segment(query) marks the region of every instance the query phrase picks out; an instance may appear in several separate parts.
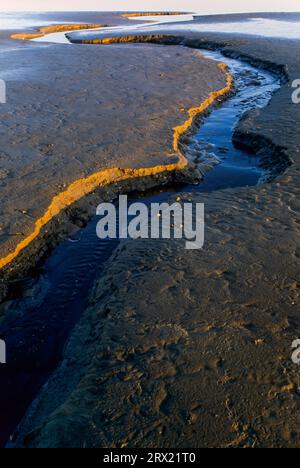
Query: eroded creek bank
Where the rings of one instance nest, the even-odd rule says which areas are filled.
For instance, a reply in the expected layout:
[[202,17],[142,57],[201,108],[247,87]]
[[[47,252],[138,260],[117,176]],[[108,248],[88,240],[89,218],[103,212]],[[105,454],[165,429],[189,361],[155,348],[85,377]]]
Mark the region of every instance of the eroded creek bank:
[[[5,339],[8,347],[10,364],[1,375],[1,445],[12,434],[27,408],[60,361],[65,343],[70,333],[87,306],[89,289],[118,244],[116,240],[100,241],[96,236],[96,216],[81,230],[58,246],[42,266],[35,276],[16,283],[11,299],[2,305],[5,314],[0,327],[0,336]],[[186,155],[193,160],[197,169],[204,177],[200,184],[185,184],[168,186],[153,193],[133,194],[131,200],[141,199],[147,204],[165,201],[173,194],[182,191],[190,193],[191,200],[194,192],[208,192],[226,188],[252,186],[273,178],[285,169],[288,163],[285,159],[274,164],[273,152],[268,148],[258,148],[257,155],[233,144],[233,135],[237,124],[246,112],[258,107],[266,106],[272,95],[280,86],[280,78],[272,73],[260,70],[237,60],[226,58],[226,62],[234,76],[236,84],[236,94],[204,120],[200,128],[194,136],[189,139]],[[224,61],[224,57],[218,52],[202,52],[210,58]]]

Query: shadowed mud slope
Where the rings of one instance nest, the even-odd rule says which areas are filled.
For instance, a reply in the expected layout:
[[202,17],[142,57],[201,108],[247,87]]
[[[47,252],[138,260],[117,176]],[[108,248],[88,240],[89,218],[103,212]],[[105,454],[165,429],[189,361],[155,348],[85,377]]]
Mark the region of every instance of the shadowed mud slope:
[[105,274],[95,284],[89,307],[70,339],[61,365],[32,407],[22,426],[20,443],[37,447],[77,446],[128,447],[140,446],[151,447],[299,447],[299,367],[291,362],[291,344],[300,334],[299,305],[299,146],[300,106],[292,104],[290,81],[300,76],[300,46],[298,41],[238,38],[210,35],[201,37],[194,35],[187,38],[190,44],[222,48],[227,54],[241,56],[255,63],[281,72],[284,83],[267,108],[248,113],[235,131],[235,140],[257,152],[264,151],[270,160],[287,157],[294,163],[272,183],[256,187],[222,190],[208,195],[183,193],[180,198],[206,203],[206,244],[202,251],[186,251],[180,241],[134,241],[124,244],[107,266]]

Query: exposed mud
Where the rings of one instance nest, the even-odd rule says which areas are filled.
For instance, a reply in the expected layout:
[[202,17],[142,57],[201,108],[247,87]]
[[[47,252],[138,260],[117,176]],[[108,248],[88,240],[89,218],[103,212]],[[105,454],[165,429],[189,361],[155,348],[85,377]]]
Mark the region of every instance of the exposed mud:
[[[73,228],[67,221],[68,207],[87,194],[95,191],[99,186],[112,183],[121,191],[164,183],[174,177],[168,173],[184,169],[187,163],[178,145],[179,137],[191,127],[196,114],[204,113],[214,103],[225,97],[231,89],[230,77],[223,68],[181,48],[169,50],[150,46],[145,50],[135,46],[125,50],[101,51],[100,55],[89,49],[75,48],[68,52],[69,68],[52,82],[47,76],[47,85],[51,90],[51,113],[43,108],[49,105],[49,91],[45,94],[44,71],[33,79],[41,80],[41,94],[28,82],[22,88],[25,97],[24,112],[16,114],[13,102],[1,110],[5,116],[10,115],[9,122],[11,129],[16,125],[21,129],[16,139],[23,142],[16,152],[10,141],[3,142],[3,153],[10,154],[14,150],[11,159],[2,158],[4,169],[8,163],[10,171],[9,183],[2,183],[3,195],[2,239],[1,247],[2,261],[1,298],[7,293],[7,280],[23,274],[44,256],[45,252]],[[31,44],[28,51],[42,60],[48,74],[53,52],[55,56],[56,66],[51,71],[55,78],[60,60],[64,61],[64,49],[58,46],[48,47],[37,46],[33,48]],[[85,78],[90,82],[92,73],[96,78],[99,72],[95,60],[101,68],[102,80],[97,88],[84,92],[85,109],[78,115],[74,115],[74,91],[80,95],[75,102],[80,102]],[[27,169],[21,169],[25,175],[21,199],[15,186],[20,186],[20,173],[15,170],[13,163],[20,164],[22,151],[30,153],[30,163]],[[85,64],[83,72],[70,77],[72,59],[75,67],[80,56]],[[203,102],[198,109],[193,107],[183,127],[178,125],[189,108],[202,98]],[[125,79],[119,73],[112,78],[113,69],[123,64],[128,75]],[[55,127],[46,135],[36,127],[36,118],[40,119],[40,130],[44,127],[46,120],[48,128]],[[119,129],[112,128],[108,120],[117,113]],[[67,77],[72,90],[60,96]],[[31,119],[33,92],[37,103],[35,117]],[[167,62],[173,55],[177,58],[172,73]],[[94,115],[94,101],[101,103],[101,114]],[[31,195],[30,180],[33,176],[36,189],[34,200]],[[66,146],[67,135],[71,136],[73,154],[69,155],[71,146]],[[175,84],[182,90],[180,100],[173,90]],[[14,101],[22,99],[16,86]],[[84,206],[91,206],[87,200],[81,204],[81,211],[85,211]],[[132,118],[135,125],[128,127],[128,117]],[[145,70],[139,63],[140,58],[144,62]],[[145,183],[146,175],[153,179]],[[189,73],[195,66],[195,75]],[[137,83],[135,87],[131,87],[132,80]],[[53,193],[52,202],[47,198]],[[147,103],[147,113],[145,113],[145,99]],[[116,89],[117,80],[122,81]],[[151,61],[151,72],[147,69]],[[87,78],[88,67],[92,67]],[[134,184],[127,179],[135,179]],[[145,76],[148,81],[145,89]],[[86,208],[86,215],[91,213]],[[57,218],[50,224],[53,217]],[[42,216],[35,216],[40,212]]]
[[300,107],[292,104],[290,82],[300,74],[300,46],[298,41],[272,40],[260,38],[223,38],[214,34],[198,39],[195,35],[185,39],[218,46],[226,53],[248,59],[252,62],[282,73],[282,87],[265,109],[248,113],[236,129],[235,140],[256,152],[265,151],[269,163],[286,164],[284,173],[271,183],[256,187],[222,190],[209,195],[183,193],[180,198],[206,203],[206,243],[203,251],[185,251],[181,241],[132,241],[121,246],[107,266],[105,274],[97,282],[91,295],[90,306],[73,333],[66,349],[62,363],[32,406],[21,428],[20,444],[37,447],[141,447],[299,447],[299,369],[291,360],[291,343],[300,335],[299,308],[299,146]]

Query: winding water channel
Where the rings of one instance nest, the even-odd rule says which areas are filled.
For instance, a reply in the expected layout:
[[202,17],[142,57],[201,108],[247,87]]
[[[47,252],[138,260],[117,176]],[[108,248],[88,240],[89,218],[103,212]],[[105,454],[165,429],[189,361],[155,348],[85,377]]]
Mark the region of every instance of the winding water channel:
[[[118,244],[118,240],[99,240],[96,235],[96,224],[99,219],[95,216],[74,238],[66,240],[57,247],[34,277],[29,277],[16,284],[14,294],[2,307],[6,311],[4,320],[0,323],[0,336],[5,339],[8,351],[9,366],[3,368],[0,378],[1,397],[0,402],[0,445],[4,445],[15,430],[28,407],[59,363],[68,336],[87,306],[89,291],[95,279]],[[261,182],[266,174],[259,158],[233,146],[232,138],[234,129],[244,112],[256,107],[263,107],[267,105],[272,95],[280,86],[279,78],[266,71],[259,70],[239,61],[226,58],[217,52],[200,51],[207,57],[227,63],[235,79],[237,93],[207,117],[192,140],[189,150],[199,163],[201,169],[207,163],[214,168],[205,174],[204,179],[199,185],[183,185],[175,187],[165,187],[157,192],[131,195],[130,201],[142,200],[146,204],[165,201],[171,194],[182,192],[209,192],[226,188],[244,186],[252,186]]]

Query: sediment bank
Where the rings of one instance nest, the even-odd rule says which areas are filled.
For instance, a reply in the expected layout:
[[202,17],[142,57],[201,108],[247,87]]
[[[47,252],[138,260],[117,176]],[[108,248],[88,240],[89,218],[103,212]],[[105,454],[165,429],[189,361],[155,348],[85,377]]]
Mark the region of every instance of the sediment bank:
[[108,25],[102,24],[66,24],[64,25],[54,25],[46,26],[39,28],[36,32],[28,33],[15,33],[11,35],[11,39],[20,40],[30,40],[43,37],[48,34],[63,32],[67,32],[80,30],[91,29],[96,29],[108,27]]

